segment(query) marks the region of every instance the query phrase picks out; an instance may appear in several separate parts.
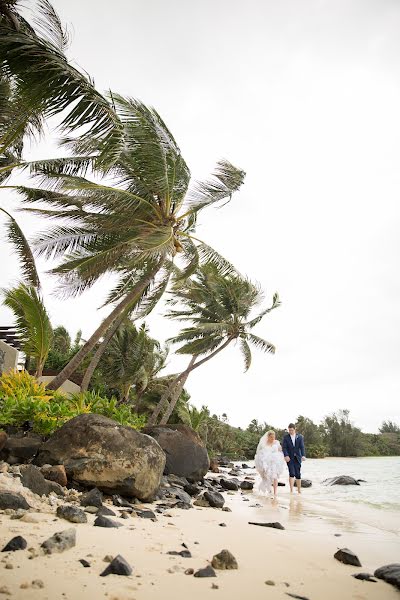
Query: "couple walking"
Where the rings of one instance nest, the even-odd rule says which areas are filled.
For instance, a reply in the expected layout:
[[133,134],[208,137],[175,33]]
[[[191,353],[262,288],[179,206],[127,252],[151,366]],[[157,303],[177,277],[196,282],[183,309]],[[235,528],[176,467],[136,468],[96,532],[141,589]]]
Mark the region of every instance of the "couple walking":
[[260,439],[255,457],[255,467],[261,479],[258,486],[258,492],[262,494],[270,493],[273,487],[274,497],[277,495],[278,479],[282,473],[286,462],[289,474],[289,478],[290,492],[293,492],[295,478],[298,493],[301,493],[301,464],[305,457],[305,453],[304,440],[302,435],[297,433],[294,423],[290,423],[288,427],[288,432],[285,434],[281,445],[275,436],[275,432],[271,430],[265,433]]

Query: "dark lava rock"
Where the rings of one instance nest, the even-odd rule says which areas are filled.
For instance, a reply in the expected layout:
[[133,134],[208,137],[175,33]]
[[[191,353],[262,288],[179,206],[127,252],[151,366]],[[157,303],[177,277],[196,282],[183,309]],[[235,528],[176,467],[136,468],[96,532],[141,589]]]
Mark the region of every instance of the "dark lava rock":
[[235,481],[226,479],[220,479],[220,484],[222,487],[223,488],[227,490],[237,491],[239,489],[239,485]]
[[172,486],[177,486],[182,488],[189,483],[186,477],[176,475],[176,474],[172,473],[167,475],[166,474],[165,480]]
[[218,526],[222,527],[226,527],[226,523],[222,523],[224,522],[218,524],[220,525]]
[[111,494],[120,494],[129,498],[134,497],[143,501],[152,500],[159,486],[166,459],[165,454],[160,446],[154,439],[128,426],[121,425],[115,421],[104,416],[92,413],[79,415],[69,420],[59,429],[41,446],[35,461],[39,466],[46,464],[56,465],[63,464],[69,480],[82,484],[89,488],[94,487]]
[[98,489],[97,488],[93,488],[88,492],[82,495],[80,502],[81,506],[96,506],[100,508],[102,505],[103,496],[102,492]]
[[118,528],[123,526],[119,523],[115,521],[104,516],[97,516],[94,522],[94,526],[98,527],[113,528]]
[[12,551],[22,550],[26,549],[27,545],[27,541],[21,536],[16,536],[10,540],[2,550],[2,552],[8,552]]
[[184,487],[184,491],[192,497],[197,495],[200,494],[201,490],[200,486],[194,483],[187,483]]
[[284,592],[290,597],[299,600],[309,600],[309,598],[304,596],[298,595],[294,593]]
[[168,551],[167,554],[170,555],[178,555],[185,558],[191,558],[192,556],[190,551],[186,549],[185,550],[179,551]]
[[281,530],[285,530],[285,527],[281,524],[278,522],[268,522],[264,523],[258,522],[248,522],[249,524],[254,525],[265,527],[267,527]]
[[358,574],[354,574],[351,576],[357,579],[370,582],[376,582],[376,578],[375,580],[372,575],[368,573],[356,573]]
[[21,494],[13,492],[0,491],[0,509],[12,509],[16,510],[19,509],[28,510],[30,507],[25,498]]
[[216,574],[213,568],[209,565],[207,567],[200,569],[196,572],[194,573],[194,577],[216,577]]
[[133,504],[126,499],[121,497],[121,496],[116,494],[112,496],[112,499],[114,506],[121,507],[128,507],[132,508],[133,506]]
[[400,563],[394,563],[392,564],[386,565],[379,568],[374,572],[374,576],[385,581],[386,582],[391,584],[395,586],[400,589]]
[[165,475],[173,474],[195,481],[201,481],[207,472],[210,464],[206,447],[198,434],[188,426],[182,424],[172,425],[167,425],[146,427],[141,431],[155,439],[166,454]]
[[147,519],[156,519],[156,516],[154,512],[150,510],[147,510],[135,509],[135,511],[138,517],[144,518]]
[[166,497],[174,497],[181,501],[182,502],[190,505],[191,503],[191,496],[186,492],[183,489],[175,487],[170,487],[172,488],[167,488],[167,492]]
[[225,501],[223,497],[219,492],[213,491],[207,491],[205,492],[204,493],[204,497],[211,507],[218,508],[222,508],[224,505]]
[[8,437],[6,432],[2,430],[0,430],[0,451],[2,450],[5,445],[7,441]]
[[5,460],[11,464],[23,463],[33,459],[36,455],[42,442],[42,438],[38,435],[32,433],[26,436],[19,434],[8,437],[1,452],[1,456],[5,458]]
[[99,516],[116,516],[116,513],[105,505],[103,505],[97,510],[96,515]]
[[240,487],[243,490],[252,490],[254,486],[254,483],[250,481],[245,481],[245,480],[241,482]]
[[224,549],[219,553],[214,556],[211,563],[212,567],[215,569],[225,570],[238,569],[238,564],[236,559],[229,550]]
[[87,568],[91,566],[91,564],[89,562],[84,559],[79,559],[79,561],[82,565],[83,567]]
[[360,484],[357,480],[352,477],[348,476],[336,476],[338,477],[329,478],[321,482],[327,485],[360,485]]
[[306,489],[312,487],[312,481],[307,479],[302,479],[301,482],[301,486]]
[[187,569],[186,569],[184,573],[186,574],[184,575],[192,575],[194,574],[194,570],[193,568],[189,568]]
[[76,545],[76,528],[71,528],[60,532],[56,533],[41,544],[43,551],[47,554],[60,553],[73,547]]
[[45,495],[47,496],[51,491],[58,495],[64,495],[65,493],[63,488],[55,482],[46,480],[39,468],[29,464],[20,466],[21,478],[21,482],[23,486],[28,488],[34,493],[40,496]]
[[64,487],[67,485],[67,477],[64,465],[55,465],[53,466],[49,465],[45,465],[40,468],[41,473],[45,478],[47,480],[53,481]]
[[245,463],[242,463],[242,469],[247,469],[251,468],[250,466]]
[[363,479],[357,479],[357,482],[360,483],[366,483],[367,481]]
[[117,555],[112,561],[100,575],[101,577],[107,576],[110,574],[114,574],[122,576],[129,576],[132,574],[133,570],[131,566],[128,563],[121,555]]
[[278,487],[284,487],[286,484],[283,482],[278,482]]
[[58,506],[56,512],[57,516],[73,523],[87,523],[87,516],[83,510],[77,507],[69,505],[65,505],[61,506]]
[[339,549],[334,555],[334,558],[341,562],[345,564],[348,564],[354,566],[360,567],[362,566],[359,559],[358,559],[357,555],[350,550],[346,548],[341,548],[343,549]]

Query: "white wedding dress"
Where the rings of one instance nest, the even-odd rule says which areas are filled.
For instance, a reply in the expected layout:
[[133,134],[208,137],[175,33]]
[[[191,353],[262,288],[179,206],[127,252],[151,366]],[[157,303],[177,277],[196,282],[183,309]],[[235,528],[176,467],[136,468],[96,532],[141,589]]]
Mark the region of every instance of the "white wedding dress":
[[255,458],[255,467],[259,475],[253,490],[262,495],[271,492],[272,485],[274,479],[279,479],[285,467],[285,463],[280,443],[276,439],[271,446],[266,444],[266,436],[263,436],[259,442]]

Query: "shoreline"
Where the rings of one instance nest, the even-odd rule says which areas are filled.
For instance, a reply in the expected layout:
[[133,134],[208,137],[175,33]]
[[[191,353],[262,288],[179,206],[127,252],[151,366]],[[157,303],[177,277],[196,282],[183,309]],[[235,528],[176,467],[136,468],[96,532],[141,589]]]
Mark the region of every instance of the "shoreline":
[[[360,522],[340,512],[341,505],[334,507],[324,506],[306,496],[307,490],[299,497],[284,490],[275,501],[261,498],[250,492],[224,492],[225,503],[233,512],[224,512],[219,509],[195,507],[189,510],[170,509],[155,522],[137,517],[115,518],[123,526],[117,530],[93,527],[94,516],[88,513],[88,523],[76,525],[57,518],[48,504],[43,506],[47,512],[33,513],[34,523],[14,520],[4,513],[0,515],[1,541],[3,545],[18,534],[28,539],[28,548],[37,547],[54,533],[74,527],[77,533],[76,547],[62,553],[29,559],[28,550],[2,554],[0,560],[0,588],[5,585],[14,599],[53,600],[81,600],[91,593],[95,597],[110,600],[154,600],[190,597],[194,600],[207,598],[236,599],[248,592],[255,600],[267,598],[284,598],[289,592],[313,600],[336,600],[340,593],[343,598],[374,599],[379,598],[391,600],[399,597],[396,588],[384,582],[371,583],[354,579],[351,575],[358,572],[372,572],[378,567],[396,561],[400,547],[398,535]],[[232,552],[239,564],[238,570],[216,571],[217,577],[201,579],[183,573],[187,568],[200,569],[208,565],[213,556],[225,548]],[[102,559],[107,555],[121,554],[134,569],[131,576],[99,576],[107,565]],[[348,547],[360,557],[362,568],[345,565],[332,558],[340,547]],[[286,531],[249,525],[248,521],[264,522],[280,521]],[[192,554],[191,558],[167,555],[168,551],[180,551],[184,542]],[[39,578],[45,586],[40,589],[19,587]],[[79,562],[80,558],[87,560],[91,566],[85,569]],[[273,581],[276,585],[265,585],[267,580]],[[151,509],[155,504],[145,504]],[[4,568],[9,563],[13,568]]]

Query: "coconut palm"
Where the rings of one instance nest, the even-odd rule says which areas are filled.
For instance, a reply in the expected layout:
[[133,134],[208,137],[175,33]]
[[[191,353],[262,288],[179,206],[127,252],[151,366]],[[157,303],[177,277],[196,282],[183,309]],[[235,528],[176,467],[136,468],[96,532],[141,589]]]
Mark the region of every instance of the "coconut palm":
[[[34,174],[40,175],[46,186],[37,188],[17,187],[25,204],[45,203],[46,208],[25,208],[58,223],[39,236],[34,245],[39,255],[61,261],[51,272],[60,277],[62,291],[67,295],[79,294],[90,287],[104,275],[112,273],[117,276],[117,283],[110,291],[106,303],[115,307],[59,375],[49,385],[49,389],[57,389],[76,369],[115,322],[123,313],[131,311],[141,302],[140,309],[135,318],[151,310],[166,289],[175,259],[179,257],[182,277],[188,277],[196,268],[200,260],[210,259],[227,271],[232,266],[207,245],[193,236],[200,210],[216,203],[229,200],[234,192],[240,188],[244,178],[244,172],[225,161],[218,162],[212,179],[189,186],[190,172],[172,135],[155,110],[147,107],[137,100],[114,96],[114,102],[118,117],[123,125],[123,143],[113,166],[105,171],[98,161],[102,147],[96,139],[92,140],[91,155],[35,162],[30,166]],[[81,144],[73,143],[74,149],[81,149]],[[87,178],[89,167],[93,177]]]
[[203,438],[206,443],[207,437],[208,422],[210,418],[210,413],[208,407],[203,405],[199,411],[195,406],[188,404],[182,404],[177,410],[178,415],[181,421],[199,434]]
[[49,351],[52,339],[52,329],[49,317],[37,288],[21,283],[17,287],[9,289],[4,289],[1,291],[4,298],[3,304],[13,311],[16,323],[16,331],[25,355],[34,359],[36,367],[36,377],[40,377]]
[[140,399],[150,382],[164,365],[166,355],[162,351],[159,343],[148,335],[148,330],[144,323],[139,329],[127,318],[111,339],[103,356],[100,365],[102,374],[106,382],[119,390],[122,402],[128,402],[131,388],[134,387],[136,400],[139,404]]
[[108,143],[117,141],[120,124],[111,104],[107,99],[95,90],[92,80],[71,65],[65,57],[64,52],[68,44],[68,36],[62,25],[56,12],[48,0],[37,0],[33,17],[28,21],[18,8],[22,3],[17,0],[0,0],[0,113],[0,168],[0,176],[20,160],[24,134],[42,131],[43,119],[63,112],[60,126],[63,131],[71,131],[84,128],[83,140],[93,136],[104,143],[103,154]]
[[186,381],[191,372],[207,362],[223,350],[234,341],[238,341],[245,363],[245,372],[249,369],[251,362],[251,345],[267,353],[275,353],[275,346],[252,333],[252,329],[260,322],[262,318],[280,304],[278,294],[274,294],[272,305],[260,312],[257,316],[250,318],[251,312],[259,305],[263,298],[260,288],[248,280],[235,273],[225,274],[215,264],[209,263],[200,267],[194,275],[175,287],[173,297],[168,301],[172,305],[181,304],[182,308],[169,310],[167,317],[190,322],[192,326],[184,328],[177,336],[168,340],[174,344],[182,344],[176,352],[180,354],[190,355],[191,359],[186,369],[176,377],[161,399],[150,419],[150,424],[156,423],[160,413],[166,408],[160,424],[167,423],[176,403],[177,394]]

